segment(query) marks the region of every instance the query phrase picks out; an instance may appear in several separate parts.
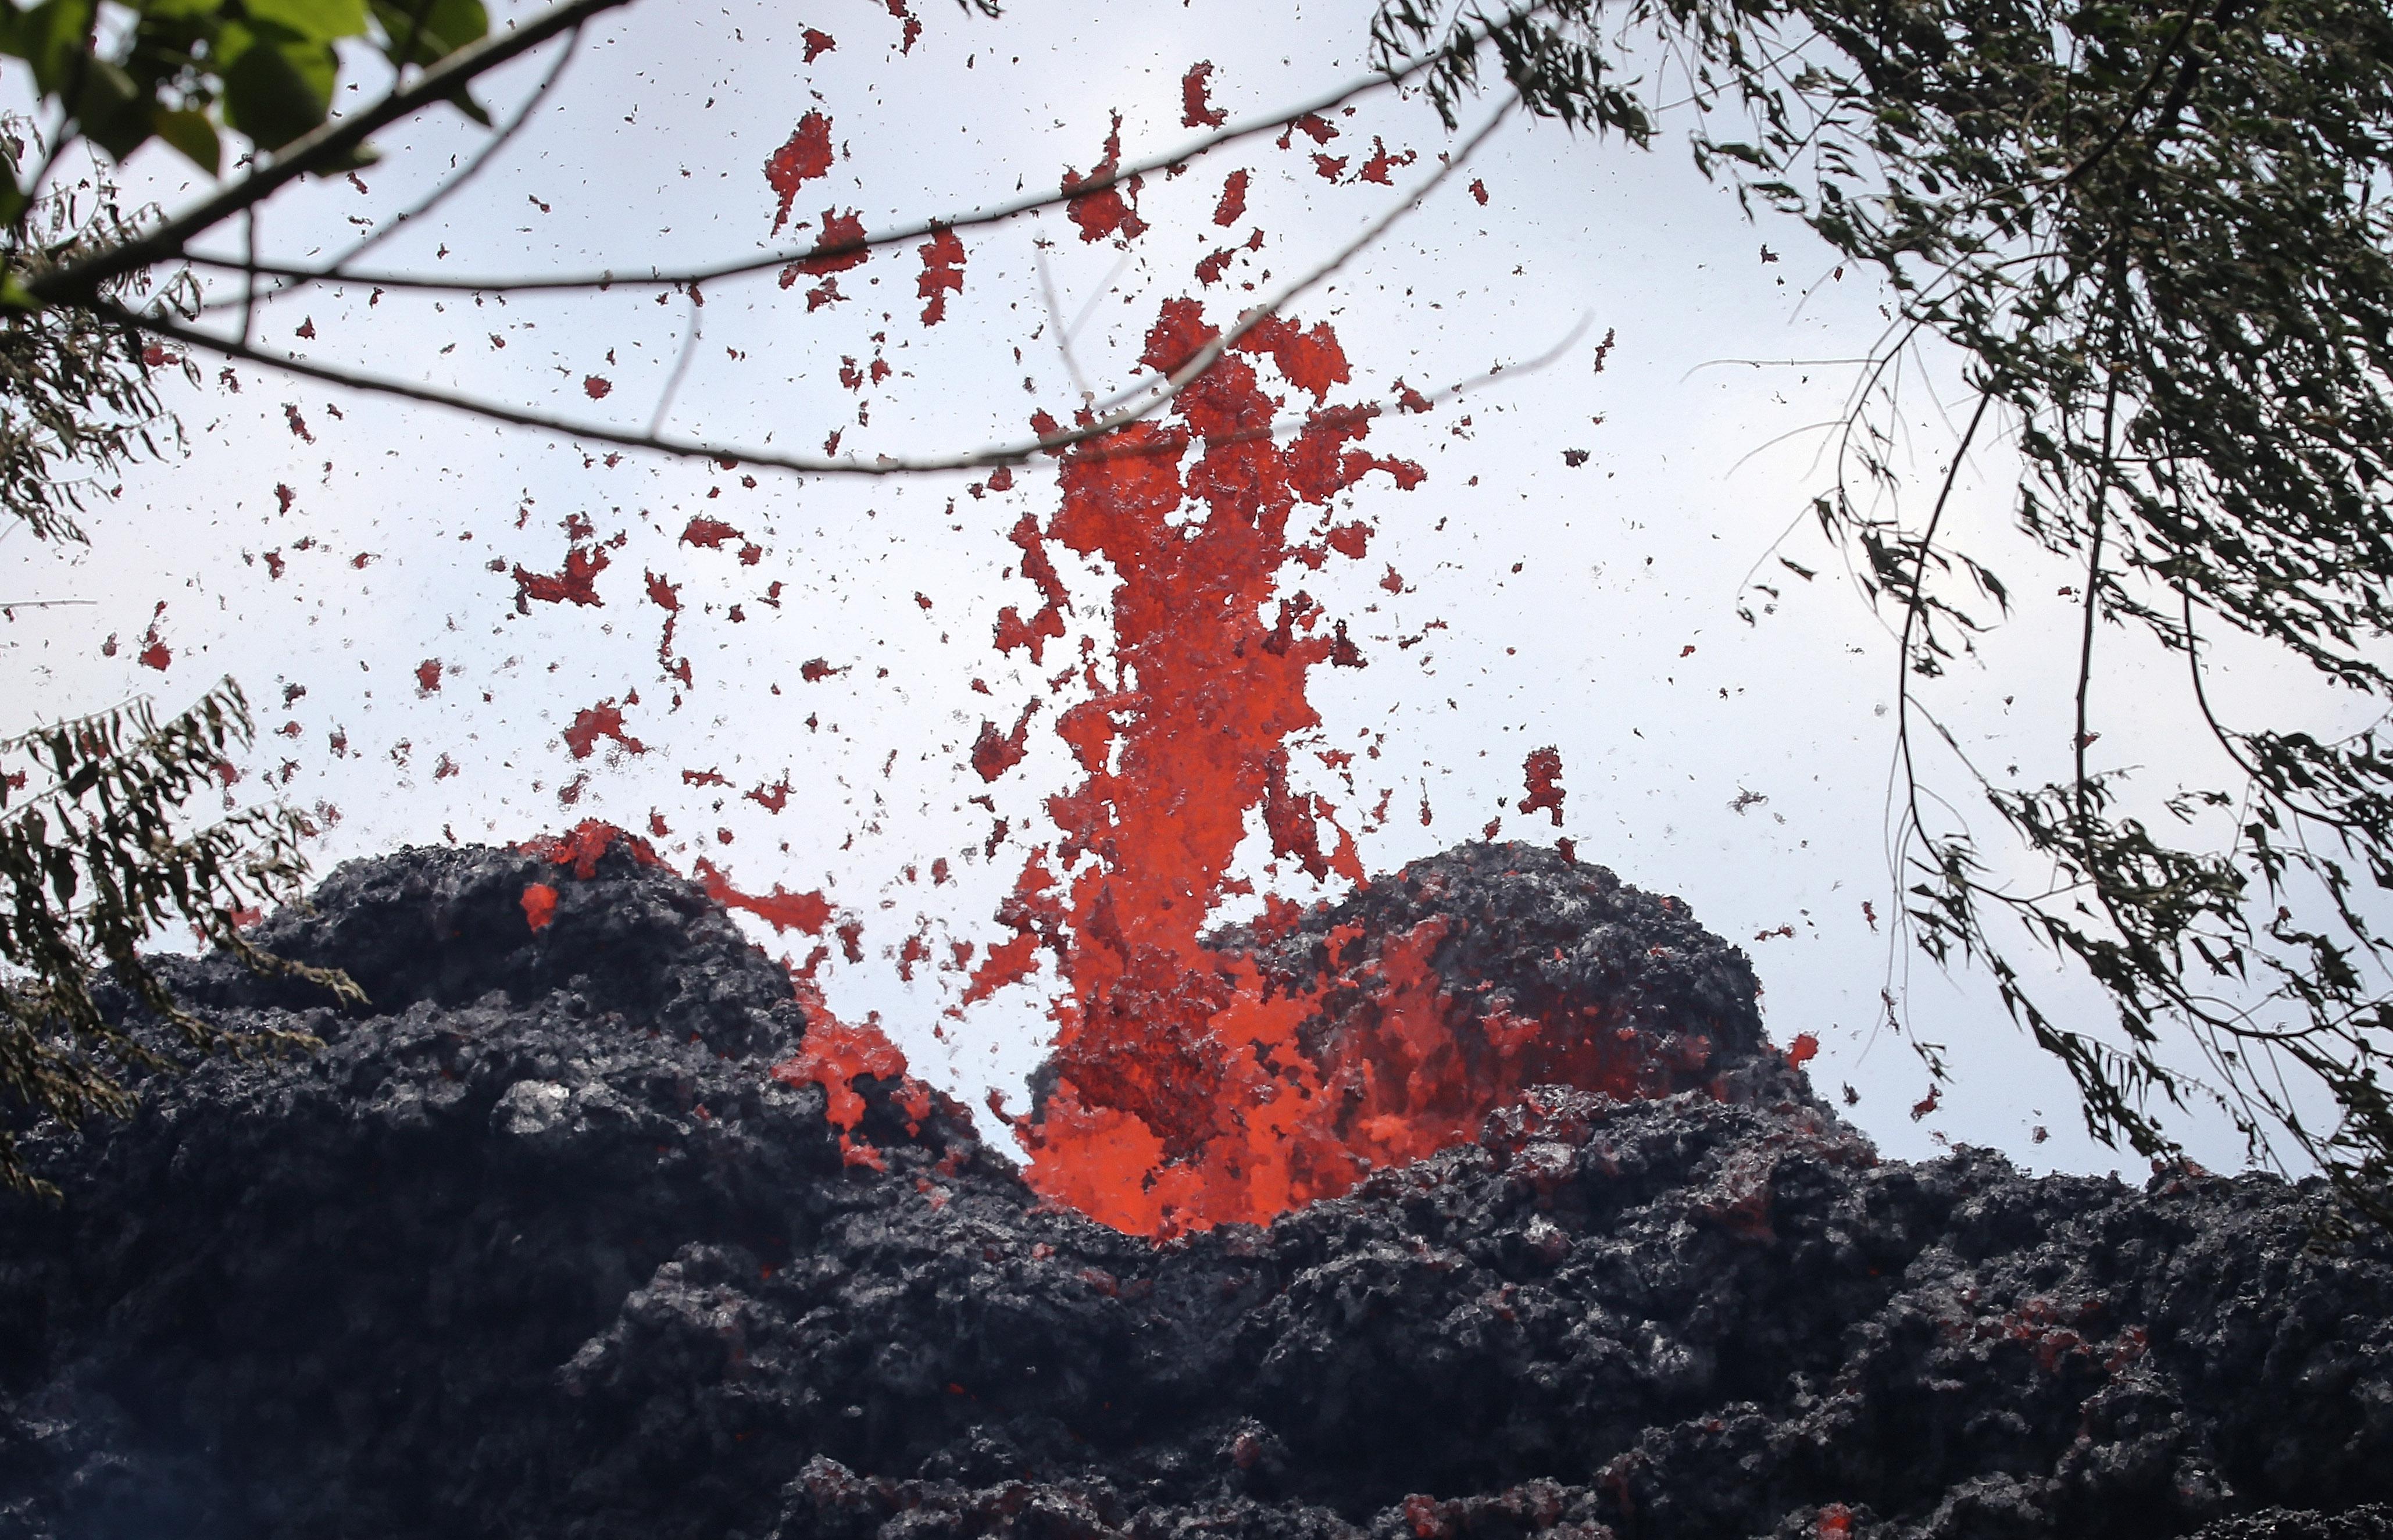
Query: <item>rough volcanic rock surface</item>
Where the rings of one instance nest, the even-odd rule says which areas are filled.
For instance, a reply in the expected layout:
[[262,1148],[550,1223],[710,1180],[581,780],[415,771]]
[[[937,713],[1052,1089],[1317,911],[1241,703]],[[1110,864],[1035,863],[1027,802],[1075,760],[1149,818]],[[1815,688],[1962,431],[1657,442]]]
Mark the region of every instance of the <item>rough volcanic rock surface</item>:
[[[515,853],[419,851],[345,868],[261,939],[356,974],[375,1003],[344,1017],[216,958],[177,967],[186,996],[225,1018],[305,1024],[326,1043],[304,1058],[207,1064],[150,1088],[136,1118],[84,1138],[28,1141],[65,1204],[0,1203],[0,1536],[795,1540],[814,1536],[1916,1536],[2208,1535],[2213,1540],[2364,1540],[2392,1528],[2393,1439],[2393,1246],[2379,1237],[2311,1250],[2322,1194],[2263,1179],[2031,1180],[1984,1151],[1918,1166],[1880,1160],[1766,1051],[1741,959],[1676,912],[1582,868],[1580,914],[1556,913],[1565,878],[1524,856],[1465,850],[1374,885],[1345,916],[1407,923],[1426,904],[1476,907],[1439,962],[1459,989],[1491,979],[1531,1009],[1595,986],[1706,1011],[1740,1094],[1624,1101],[1553,1089],[1489,1119],[1482,1138],[1261,1229],[1234,1226],[1158,1247],[1037,1205],[951,1105],[909,1127],[888,1085],[869,1081],[864,1126],[889,1169],[843,1165],[821,1090],[771,1078],[805,1027],[787,979],[691,887],[616,850],[586,877]],[[521,894],[535,881],[559,889],[553,923],[531,930]]]
[[[1301,1035],[1315,1059],[1375,1051],[1381,992],[1367,986],[1408,936],[1434,937],[1429,959],[1457,1001],[1444,1022],[1462,1057],[1486,1057],[1489,1021],[1552,1019],[1569,1024],[1548,1056],[1558,1081],[1617,1080],[1620,1090],[1649,1098],[1699,1089],[1715,1100],[1785,1106],[1812,1102],[1811,1089],[1766,1038],[1759,1010],[1759,984],[1744,954],[1697,923],[1683,902],[1623,884],[1610,870],[1523,843],[1477,842],[1414,863],[1337,903],[1306,911],[1288,933],[1256,947],[1265,975],[1301,987],[1328,977],[1316,1021]],[[1252,932],[1241,928],[1221,938],[1233,946],[1256,946]],[[1591,1042],[1609,1051],[1596,1056],[1583,1051]]]

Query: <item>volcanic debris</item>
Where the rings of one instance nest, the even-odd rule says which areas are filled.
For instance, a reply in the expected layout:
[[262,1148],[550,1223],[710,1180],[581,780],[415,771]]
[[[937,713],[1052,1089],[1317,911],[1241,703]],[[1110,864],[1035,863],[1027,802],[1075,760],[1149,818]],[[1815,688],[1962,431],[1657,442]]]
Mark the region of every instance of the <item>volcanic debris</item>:
[[[132,1119],[75,1137],[33,1129],[27,1154],[64,1201],[0,1203],[0,1538],[488,1537],[669,1540],[956,1536],[1618,1540],[2204,1535],[2205,1540],[2359,1540],[2392,1530],[2393,1450],[2393,1247],[2380,1235],[2321,1244],[2326,1193],[2262,1177],[2030,1178],[1981,1149],[1919,1165],[1880,1159],[1761,1038],[1746,961],[1672,903],[1528,846],[1471,846],[1406,868],[1266,946],[1287,972],[1361,965],[1321,939],[1359,918],[1371,936],[1448,917],[1435,961],[1457,994],[1504,995],[1513,1011],[1575,1009],[1665,1040],[1669,1022],[1705,1021],[1709,1057],[1636,1097],[1545,1087],[1485,1118],[1478,1138],[1261,1228],[1232,1224],[1157,1246],[1039,1203],[957,1104],[867,1076],[858,1127],[886,1169],[844,1158],[822,1086],[774,1077],[808,1026],[791,983],[692,885],[616,846],[579,872],[514,851],[416,850],[344,868],[257,937],[272,950],[348,970],[373,1002],[349,1013],[220,956],[166,965],[184,998],[230,1024],[301,1026],[324,1040],[313,1054],[204,1064],[149,1085]],[[557,893],[536,931],[522,900],[533,883]]]

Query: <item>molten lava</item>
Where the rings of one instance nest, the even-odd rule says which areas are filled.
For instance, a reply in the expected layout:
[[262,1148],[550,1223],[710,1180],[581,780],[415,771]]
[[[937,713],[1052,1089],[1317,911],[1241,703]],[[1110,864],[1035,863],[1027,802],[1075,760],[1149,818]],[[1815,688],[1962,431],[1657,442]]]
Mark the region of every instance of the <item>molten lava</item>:
[[[1327,801],[1289,785],[1288,740],[1320,724],[1305,687],[1314,665],[1362,660],[1307,594],[1280,592],[1280,572],[1292,556],[1317,569],[1329,553],[1360,559],[1369,528],[1329,522],[1334,498],[1376,470],[1407,489],[1423,479],[1419,467],[1361,450],[1373,412],[1324,404],[1351,371],[1332,329],[1274,320],[1255,329],[1175,401],[1176,424],[1139,424],[1063,455],[1061,506],[1042,529],[1027,519],[1013,534],[1045,605],[1030,623],[1009,608],[997,629],[1000,650],[1060,638],[1067,598],[1046,543],[1111,564],[1112,645],[1080,670],[1088,695],[1054,721],[1085,778],[1048,803],[1060,839],[1031,854],[1000,918],[1016,936],[988,950],[967,992],[967,1003],[1036,972],[1040,950],[1054,956],[1062,980],[1049,1090],[1016,1131],[1035,1157],[1027,1178],[1045,1195],[1128,1232],[1161,1236],[1233,1220],[1262,1223],[1298,1205],[1347,1192],[1373,1168],[1414,1160],[1475,1132],[1484,1115],[1534,1083],[1566,1082],[1626,1095],[1700,1082],[1706,1053],[1697,1038],[1669,1086],[1654,1085],[1654,1041],[1568,1008],[1522,1018],[1504,1001],[1457,998],[1437,960],[1451,928],[1444,918],[1368,938],[1359,923],[1328,933],[1324,967],[1307,976],[1207,935],[1253,814],[1281,856],[1314,876],[1364,877],[1353,839]],[[1216,335],[1194,300],[1172,299],[1148,335],[1143,363],[1168,372]],[[1283,445],[1271,431],[1286,403],[1257,369],[1267,360],[1282,382],[1313,397],[1306,426]],[[974,756],[985,777],[1013,763],[984,743]],[[1292,927],[1296,907],[1273,899],[1266,929]]]
[[[993,641],[1037,661],[1077,610],[1053,548],[1111,567],[1110,638],[1082,640],[1078,700],[1046,718],[1073,756],[1081,779],[1046,803],[1055,838],[1030,852],[997,917],[1012,938],[984,946],[962,992],[966,1008],[1054,964],[1053,1051],[1033,1115],[1014,1121],[1036,1191],[1123,1231],[1159,1237],[1234,1220],[1259,1223],[1476,1134],[1486,1115],[1536,1084],[1567,1084],[1624,1097],[1724,1088],[1717,1020],[1655,1021],[1615,1001],[1616,981],[1563,989],[1519,974],[1497,988],[1484,942],[1518,928],[1503,916],[1457,908],[1306,910],[1264,894],[1262,920],[1245,933],[1214,933],[1235,860],[1251,828],[1314,880],[1366,878],[1340,811],[1291,773],[1296,742],[1321,724],[1306,687],[1316,665],[1364,666],[1360,648],[1306,592],[1283,592],[1282,573],[1366,557],[1373,529],[1336,508],[1340,494],[1378,471],[1406,490],[1424,479],[1419,466],[1365,450],[1376,411],[1328,403],[1353,372],[1332,329],[1269,319],[1175,399],[1172,421],[1138,424],[1060,453],[1061,504],[1044,523],[1027,516],[1011,532],[1040,607],[1002,610]],[[812,975],[827,946],[792,974],[810,1025],[801,1052],[772,1072],[786,1083],[821,1086],[849,1162],[875,1166],[880,1155],[857,1131],[864,1080],[897,1080],[909,1120],[932,1104],[878,1024],[841,1023],[825,1006]],[[835,914],[822,893],[746,894],[701,860],[708,893],[784,929],[822,936]],[[1168,373],[1218,335],[1194,299],[1167,300],[1145,341],[1144,364]],[[994,782],[1026,759],[1035,699],[1005,728],[988,721],[970,754],[979,777]],[[614,839],[653,861],[646,842],[587,824],[533,849],[584,879]],[[1562,814],[1561,759],[1550,748],[1529,755],[1522,812]],[[1564,884],[1613,881],[1565,857],[1501,846],[1492,860],[1554,862]],[[621,739],[611,700],[583,714],[576,733]],[[542,929],[556,912],[555,891],[540,883],[524,897],[528,922]],[[1296,391],[1310,397],[1301,430],[1283,440],[1274,430]],[[1572,938],[1556,936],[1534,966],[1559,971]],[[843,951],[857,961],[859,921],[836,926]]]
[[[895,1095],[911,1137],[935,1106],[932,1090],[909,1075],[903,1052],[883,1035],[875,1018],[855,1024],[839,1020],[823,1000],[810,965],[791,974],[796,1002],[806,1016],[807,1029],[798,1052],[771,1069],[772,1077],[791,1086],[819,1085],[826,1096],[826,1117],[839,1132],[839,1144],[846,1165],[886,1169],[879,1149],[855,1133],[867,1106],[857,1087],[865,1077],[896,1081]],[[588,818],[561,835],[538,837],[517,845],[519,852],[567,868],[577,881],[591,881],[604,858],[619,848],[636,866],[665,865],[647,841],[604,821]],[[794,929],[818,935],[836,913],[822,893],[790,894],[777,883],[769,895],[739,892],[713,864],[701,858],[695,863],[698,876],[709,896],[727,907],[748,910],[781,931]],[[520,900],[529,928],[537,933],[554,922],[561,894],[550,882],[527,884]],[[842,940],[850,941],[851,928],[841,926]]]

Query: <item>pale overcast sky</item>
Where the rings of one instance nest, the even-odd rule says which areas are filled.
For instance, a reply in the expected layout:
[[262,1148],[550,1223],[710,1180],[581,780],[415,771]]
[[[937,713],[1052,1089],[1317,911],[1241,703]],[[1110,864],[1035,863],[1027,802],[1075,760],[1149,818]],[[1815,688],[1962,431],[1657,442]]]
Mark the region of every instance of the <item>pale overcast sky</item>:
[[[1775,1037],[1819,1036],[1813,1075],[1891,1155],[1928,1155],[1939,1138],[1998,1145],[2027,1165],[2100,1170],[2135,1164],[2085,1139],[2066,1079],[2003,1020],[1981,979],[1950,982],[1890,946],[1893,645],[1806,513],[1853,369],[1883,328],[1882,294],[1786,222],[1754,223],[1691,167],[1676,117],[1651,156],[1521,121],[1292,314],[1336,327],[1354,368],[1346,401],[1457,384],[1581,338],[1546,369],[1483,382],[1428,415],[1382,417],[1370,443],[1428,471],[1410,492],[1371,476],[1352,505],[1380,529],[1368,554],[1301,580],[1364,646],[1367,669],[1316,671],[1317,749],[1380,746],[1348,786],[1313,755],[1314,787],[1360,819],[1388,789],[1394,811],[1361,840],[1375,872],[1501,826],[1672,894],[1754,957]],[[265,731],[236,793],[326,810],[319,867],[408,842],[517,840],[592,816],[647,830],[681,865],[703,854],[746,889],[821,887],[864,922],[865,961],[824,973],[843,1014],[876,1011],[922,1072],[975,1103],[1036,1063],[1044,997],[1023,985],[940,1026],[957,975],[898,976],[893,953],[909,933],[982,942],[1070,762],[1043,713],[1022,763],[987,786],[968,763],[975,734],[1048,691],[1038,669],[990,646],[998,609],[1038,605],[1006,532],[1057,502],[1043,467],[994,492],[968,475],[850,482],[626,455],[203,359],[203,385],[168,387],[190,452],[129,475],[79,553],[0,537],[0,600],[76,600],[7,612],[9,725],[147,693],[176,708],[228,672],[246,686]],[[374,264],[481,275],[679,264],[775,249],[765,161],[810,111],[830,117],[837,162],[797,193],[792,222],[857,209],[868,227],[993,203],[1098,161],[1115,112],[1132,160],[1183,144],[1182,78],[1200,59],[1233,122],[1298,104],[1360,72],[1367,6],[1019,5],[997,21],[920,0],[918,42],[883,4],[696,6],[644,1],[598,22],[544,109],[471,188],[377,250]],[[947,321],[923,326],[910,247],[840,276],[847,299],[809,312],[806,281],[713,284],[669,422],[677,432],[804,451],[934,452],[1022,437],[1033,411],[1069,413],[1075,368],[1100,395],[1126,381],[1162,298],[1199,293],[1216,319],[1319,259],[1423,180],[1448,140],[1426,104],[1379,93],[1339,118],[1333,144],[1249,139],[1144,187],[1139,241],[1088,244],[1059,213],[973,231]],[[257,335],[310,357],[636,428],[650,419],[692,309],[646,293],[431,301],[350,284],[263,305]],[[2060,766],[2067,582],[2000,534],[2007,464],[1997,448],[1962,472],[1963,524],[2014,566],[2022,609],[1938,695],[1946,722],[1983,763]],[[483,136],[444,113],[384,136],[385,164],[279,198],[260,219],[260,251],[293,259],[332,251],[414,202]],[[1905,470],[1929,487],[1943,473],[1951,365],[1926,359],[1906,384]],[[2194,738],[2152,696],[2110,703],[2144,764],[2195,763]],[[1877,1028],[1891,985],[1918,1031],[1950,1045],[1961,1085],[1915,1120],[1929,1080],[1906,1044]],[[518,603],[514,569],[557,574],[573,546],[607,554],[589,605]],[[1527,750],[1556,745],[1568,791],[1563,827],[1511,815]],[[171,208],[199,190],[182,164],[153,147],[127,179]],[[687,687],[663,677],[650,577],[679,586],[672,653],[691,665]],[[563,730],[602,702],[621,710],[621,735],[576,758]],[[1078,633],[1105,634],[1103,574],[1067,568]],[[1228,231],[1212,223],[1227,174],[1251,171],[1248,213]],[[541,54],[485,90],[503,116],[554,56]],[[2188,1129],[2200,1158],[2232,1168],[2239,1152],[2215,1123]],[[1419,155],[1380,186],[1355,175],[1377,147]],[[1974,825],[1992,824],[1949,762],[1932,774]],[[680,539],[695,516],[741,531],[713,549]],[[2100,999],[2055,977],[2051,1000],[2094,1016]],[[1196,263],[1235,243],[1223,283],[1202,288]],[[1014,830],[992,860],[979,794]],[[806,28],[836,39],[809,64]],[[1351,161],[1331,182],[1314,152]]]

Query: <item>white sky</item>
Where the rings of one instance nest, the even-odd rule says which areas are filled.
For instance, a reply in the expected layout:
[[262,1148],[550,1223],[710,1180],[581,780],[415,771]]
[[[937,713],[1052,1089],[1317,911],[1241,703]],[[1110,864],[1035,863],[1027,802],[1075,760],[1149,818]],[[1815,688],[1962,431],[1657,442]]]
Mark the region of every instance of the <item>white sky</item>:
[[[1826,475],[1818,432],[1853,382],[1850,367],[1722,365],[1720,359],[1851,359],[1876,342],[1883,296],[1791,224],[1746,219],[1692,169],[1676,118],[1652,156],[1515,122],[1433,198],[1292,314],[1335,324],[1356,372],[1343,400],[1456,383],[1549,350],[1584,316],[1589,333],[1551,368],[1487,384],[1425,417],[1382,418],[1370,445],[1427,467],[1411,493],[1372,476],[1353,505],[1380,529],[1367,556],[1300,580],[1363,644],[1369,668],[1315,672],[1321,749],[1385,741],[1349,790],[1325,767],[1313,781],[1356,818],[1391,789],[1391,816],[1362,841],[1375,872],[1471,837],[1490,819],[1690,901],[1698,918],[1754,956],[1773,1036],[1819,1035],[1813,1075],[1891,1155],[1930,1155],[1934,1137],[2001,1146],[2027,1165],[2100,1170],[2135,1164],[2085,1139],[2065,1077],[2005,1022],[1982,979],[1951,980],[1890,948],[1887,829],[1894,647],[1804,511]],[[901,984],[891,953],[927,920],[934,941],[1002,939],[991,916],[1069,762],[1043,711],[1023,763],[985,788],[966,758],[979,727],[1047,693],[1035,669],[988,645],[999,607],[1037,607],[1005,531],[1056,504],[1043,468],[982,498],[965,475],[872,484],[623,456],[377,399],[206,361],[203,386],[167,389],[191,444],[90,512],[87,552],[0,536],[0,600],[76,602],[6,612],[7,724],[151,694],[173,709],[227,672],[245,685],[266,732],[237,792],[329,810],[318,866],[411,842],[516,840],[594,816],[642,830],[659,814],[677,861],[706,854],[748,890],[820,886],[865,922],[866,961],[824,973],[842,1013],[877,1011],[919,1070],[973,1101],[1036,1063],[1043,1006],[1036,987],[1013,988],[933,1036],[961,980],[928,970]],[[809,109],[830,114],[843,159],[798,195],[793,218],[857,208],[869,227],[996,202],[1095,162],[1115,111],[1131,159],[1180,145],[1180,77],[1201,59],[1233,122],[1300,102],[1359,72],[1367,7],[1021,6],[994,22],[924,0],[911,54],[881,4],[670,6],[650,0],[601,20],[547,107],[476,184],[374,253],[374,264],[484,275],[684,263],[769,249],[774,201],[762,164]],[[1079,366],[1101,393],[1131,377],[1144,328],[1221,237],[1266,232],[1230,281],[1284,281],[1416,185],[1446,140],[1427,105],[1379,95],[1340,119],[1333,155],[1419,149],[1393,189],[1323,181],[1303,141],[1247,140],[1144,189],[1138,242],[1088,246],[1058,214],[966,233],[965,285],[936,329],[919,324],[911,249],[841,276],[847,301],[813,313],[771,278],[707,289],[703,338],[668,420],[680,433],[805,450],[935,452],[1023,437],[1034,409],[1066,415],[1075,398],[1036,266],[1041,240]],[[257,335],[319,359],[633,427],[647,421],[690,311],[643,293],[438,303],[350,286],[262,305]],[[2000,531],[2007,465],[1997,450],[1963,470],[1963,512],[2023,604],[1936,699],[1980,761],[2060,771],[2071,611],[2054,574]],[[383,136],[383,166],[280,197],[260,219],[260,252],[294,259],[327,252],[413,202],[482,136],[447,113]],[[2104,702],[2107,737],[2156,782],[2215,775],[2165,691],[2140,684]],[[511,568],[556,572],[577,516],[610,546],[595,607],[516,604]],[[1876,1028],[1890,983],[1918,1032],[1950,1045],[1961,1085],[1915,1121],[1928,1077],[1905,1043]],[[1951,442],[1928,377],[1907,385],[1914,496],[1930,496]],[[1565,827],[1509,816],[1527,750],[1552,743],[1564,762]],[[647,751],[572,758],[560,735],[578,711],[611,699]],[[682,585],[675,646],[695,674],[679,703],[660,674],[648,572]],[[152,148],[127,180],[171,208],[200,189],[179,162]],[[675,540],[694,515],[729,522],[763,549],[756,565]],[[1225,233],[1209,219],[1227,172],[1254,171],[1249,215]],[[1079,628],[1103,635],[1102,577],[1066,565]],[[2197,1157],[2231,1168],[2239,1149],[2215,1121],[2185,1128]],[[1975,826],[1993,824],[1948,762],[1933,774]],[[2055,976],[2050,1002],[2097,1020],[2099,998]],[[529,89],[545,53],[487,87],[495,106]],[[851,391],[839,368],[879,356],[893,375]],[[984,792],[1017,832],[988,860]],[[833,33],[837,49],[804,64],[804,27]],[[739,793],[787,780],[779,814]],[[140,664],[153,624],[168,667]]]

